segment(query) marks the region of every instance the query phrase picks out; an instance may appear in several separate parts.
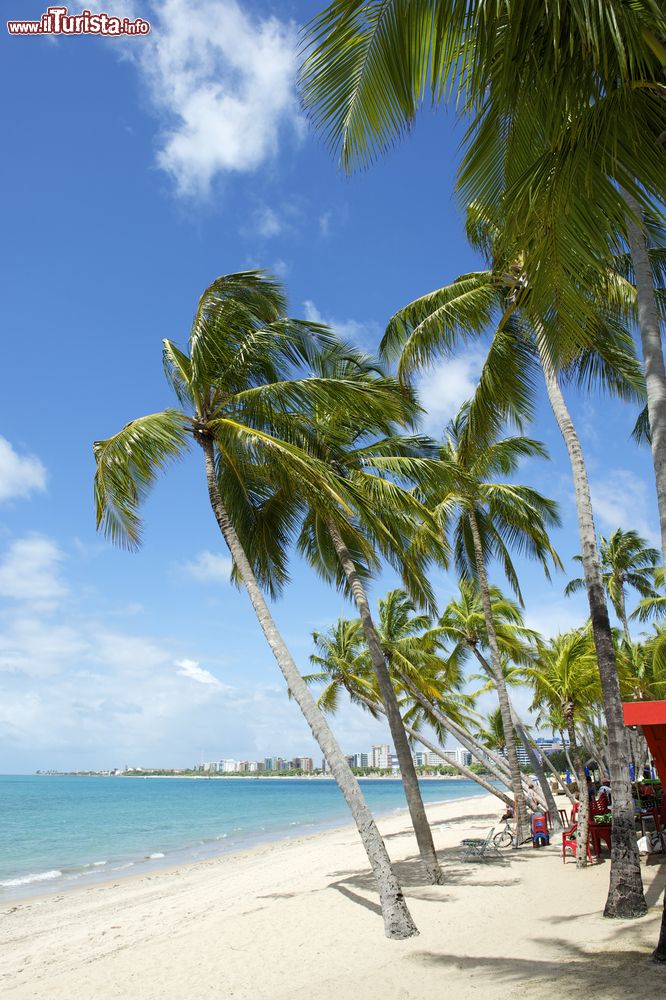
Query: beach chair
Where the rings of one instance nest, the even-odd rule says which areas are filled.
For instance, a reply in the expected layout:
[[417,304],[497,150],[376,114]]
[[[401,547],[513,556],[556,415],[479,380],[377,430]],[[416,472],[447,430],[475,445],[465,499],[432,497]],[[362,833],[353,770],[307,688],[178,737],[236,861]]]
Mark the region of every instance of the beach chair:
[[[577,835],[578,825],[575,821],[570,828],[562,832],[562,855],[563,863],[566,863],[566,850],[569,849],[572,851],[574,858],[576,858],[578,847]],[[592,864],[592,859],[590,843],[590,833],[588,833],[587,854],[588,861]]]
[[461,857],[461,862],[482,861],[486,862],[489,860],[488,853],[492,856],[496,855],[503,860],[503,856],[492,840],[494,830],[494,826],[489,831],[485,839],[477,838],[466,838],[461,841],[462,852]]

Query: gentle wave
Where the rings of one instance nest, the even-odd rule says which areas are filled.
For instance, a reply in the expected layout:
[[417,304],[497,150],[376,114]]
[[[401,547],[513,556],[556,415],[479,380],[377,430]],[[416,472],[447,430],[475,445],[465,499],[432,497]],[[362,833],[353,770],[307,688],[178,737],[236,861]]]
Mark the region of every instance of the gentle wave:
[[157,852],[149,855],[149,859],[157,859],[164,858],[165,854],[161,852]]
[[7,888],[16,887],[29,884],[36,882],[47,881],[61,877],[63,875],[62,871],[56,869],[28,875],[23,877],[0,881],[0,887]]

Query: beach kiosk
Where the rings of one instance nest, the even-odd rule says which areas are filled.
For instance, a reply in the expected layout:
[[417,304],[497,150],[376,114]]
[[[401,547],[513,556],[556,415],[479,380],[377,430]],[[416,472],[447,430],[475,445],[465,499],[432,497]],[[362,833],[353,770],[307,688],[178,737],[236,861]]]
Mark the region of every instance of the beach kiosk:
[[623,704],[625,726],[641,726],[662,785],[666,790],[666,701],[644,701]]

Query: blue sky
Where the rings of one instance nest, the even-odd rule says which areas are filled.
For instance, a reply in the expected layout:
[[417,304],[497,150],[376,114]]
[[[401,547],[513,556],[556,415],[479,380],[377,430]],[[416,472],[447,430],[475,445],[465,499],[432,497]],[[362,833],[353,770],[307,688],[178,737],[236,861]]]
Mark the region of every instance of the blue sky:
[[[168,0],[162,3],[105,3],[101,9],[139,14],[152,22],[150,37],[106,41],[90,37],[2,38],[3,156],[2,318],[4,367],[0,436],[0,771],[133,765],[181,765],[226,756],[319,754],[260,636],[246,597],[228,584],[228,560],[207,504],[198,455],[177,466],[158,487],[146,507],[145,546],[136,556],[114,550],[94,533],[92,440],[110,435],[131,418],[171,402],[161,369],[160,338],[184,342],[198,297],[213,277],[256,265],[273,270],[288,286],[291,314],[322,319],[367,348],[375,347],[389,315],[409,300],[476,266],[452,193],[460,130],[447,112],[423,113],[410,140],[358,177],[344,178],[300,115],[294,87],[296,28],[318,10],[317,2],[237,4],[231,0]],[[599,530],[634,527],[656,543],[656,517],[649,456],[627,440],[636,414],[615,402],[569,395],[588,460]],[[324,628],[346,609],[342,600],[294,559],[292,585],[274,609],[279,626],[305,672],[312,628]],[[560,502],[564,527],[553,539],[569,570],[578,545],[569,468],[556,427],[542,399],[533,433],[547,444],[553,460],[524,466],[523,478]],[[474,347],[422,376],[427,431],[436,434],[472,389],[482,355]],[[548,584],[533,566],[520,567],[529,624],[550,633],[584,620],[584,602],[563,599],[564,574]],[[383,727],[348,707],[333,722],[345,751],[363,750],[386,735]],[[19,0],[4,16],[39,17],[47,5]],[[442,604],[456,582],[443,574],[436,581]],[[388,573],[374,595],[394,580]]]

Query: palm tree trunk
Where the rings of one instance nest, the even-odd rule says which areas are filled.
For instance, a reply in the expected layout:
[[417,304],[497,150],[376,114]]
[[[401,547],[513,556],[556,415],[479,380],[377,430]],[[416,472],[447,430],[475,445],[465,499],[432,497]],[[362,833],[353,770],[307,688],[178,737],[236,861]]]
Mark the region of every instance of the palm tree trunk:
[[392,866],[385,845],[356,780],[328,724],[316,704],[277,628],[236,532],[225,508],[217,485],[213,442],[204,436],[200,442],[203,448],[209,497],[216,520],[245,586],[261,627],[291,693],[298,704],[313,734],[350,809],[374,874],[380,900],[386,936],[395,939],[405,939],[418,934]]
[[540,754],[541,758],[548,769],[550,771],[562,790],[572,803],[574,802],[574,797],[565,782],[563,782],[557,770],[554,766],[545,752],[537,744],[536,746],[537,752]]
[[623,189],[622,193],[629,210],[627,217],[627,234],[633,265],[637,294],[638,316],[645,373],[652,456],[655,474],[663,558],[666,563],[666,374],[660,328],[659,312],[655,292],[652,272],[643,229],[637,220],[642,218],[640,205],[628,191]]
[[624,586],[620,585],[618,596],[619,614],[625,637],[628,643],[631,644],[632,640],[628,624],[628,619],[626,609],[626,602],[624,590]]
[[563,829],[557,805],[541,764],[540,756],[523,726],[511,705],[516,731],[527,753],[535,773],[539,781],[540,796],[543,800],[551,818],[550,824],[553,832],[559,832]]
[[563,731],[559,729],[559,735],[568,765],[570,771],[575,777],[575,768],[571,759],[567,742],[565,740]]
[[484,747],[465,732],[442,713],[436,704],[429,699],[400,671],[395,671],[401,683],[405,688],[420,705],[435,718],[444,731],[458,740],[497,780],[511,791],[512,787],[510,775],[502,772],[499,768],[494,766],[494,761],[490,750]]
[[[551,824],[556,832],[562,829],[559,813],[553,796],[544,774],[539,754],[518,718],[510,698],[509,704],[514,725],[517,734],[526,751],[536,775],[539,780],[542,791],[536,795],[551,814]],[[490,665],[476,644],[472,646],[473,652],[488,677],[492,680],[493,673]],[[523,787],[527,784],[523,779]]]
[[579,792],[579,808],[577,820],[576,842],[577,840],[576,863],[578,868],[583,868],[587,866],[587,848],[589,829],[589,800],[585,770],[578,745],[572,717],[572,706],[568,706],[565,710],[570,745],[574,763]]
[[664,901],[659,940],[656,948],[652,956],[653,961],[660,963],[666,962],[666,888],[664,891]]
[[497,691],[505,738],[507,753],[515,800],[515,814],[516,836],[513,846],[517,847],[525,840],[527,825],[527,808],[523,790],[522,777],[517,756],[516,738],[506,686],[502,670],[499,647],[493,618],[489,587],[481,538],[475,511],[470,508],[468,515],[473,541],[477,574],[485,620],[493,679]]
[[[407,733],[437,755],[448,765],[454,768],[465,777],[477,783],[487,791],[495,796],[508,806],[513,804],[511,799],[499,789],[481,776],[472,771],[464,765],[459,763],[456,758],[451,756],[441,747],[431,742],[419,731],[413,728],[403,720],[404,727]],[[362,696],[359,692],[355,692],[355,697],[362,701],[373,711],[386,715],[384,707]]]
[[542,337],[537,340],[549,401],[568,451],[573,477],[582,559],[596,654],[601,683],[608,738],[609,768],[613,791],[613,823],[610,883],[604,916],[626,918],[642,916],[646,911],[635,832],[634,810],[629,777],[629,758],[620,691],[609,617],[604,592],[587,472],[579,439],[560,388],[556,373]]
[[401,777],[423,866],[430,884],[443,884],[443,875],[436,855],[432,834],[427,817],[411,752],[397,700],[381,645],[374,625],[366,592],[350,553],[336,524],[331,520],[326,523],[338,557],[344,571],[360,616],[374,671],[377,676],[381,698],[384,706],[400,768]]

